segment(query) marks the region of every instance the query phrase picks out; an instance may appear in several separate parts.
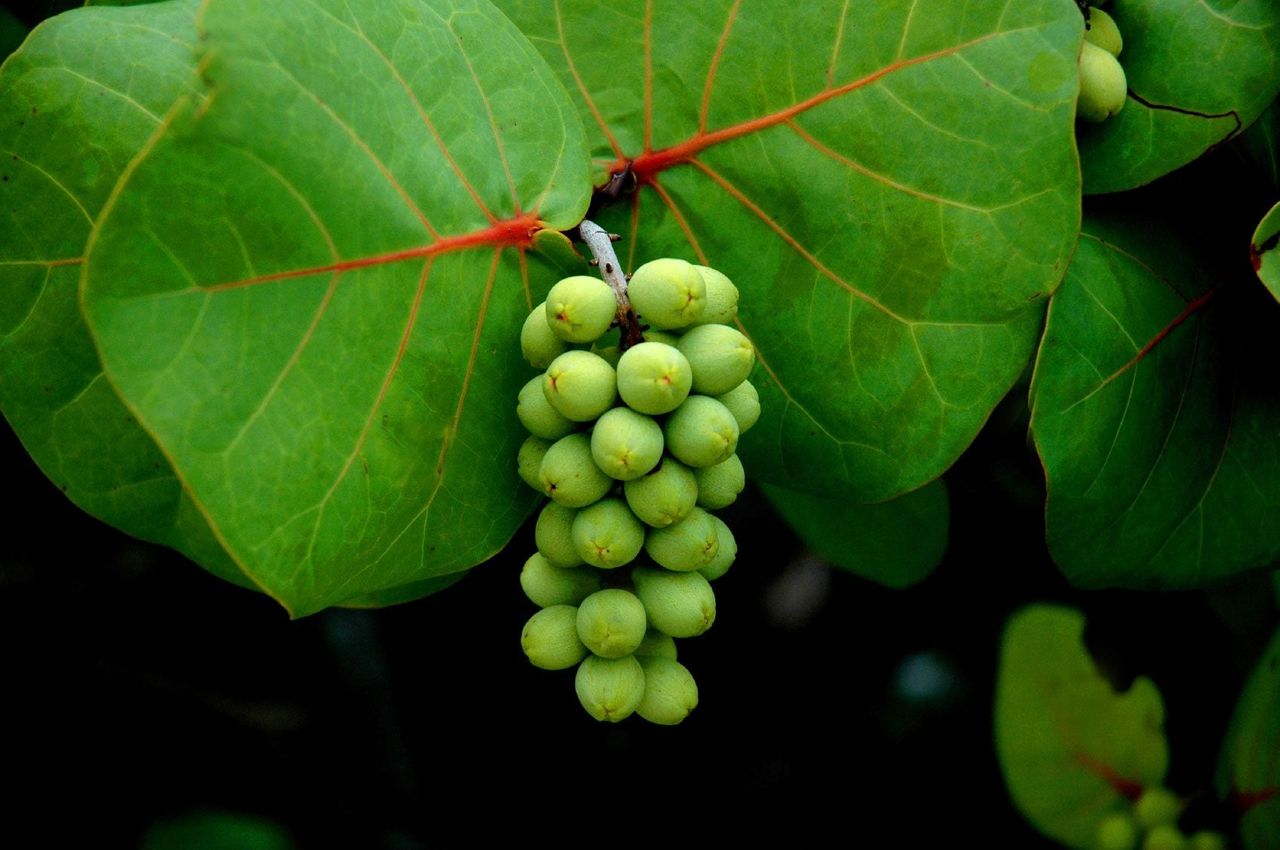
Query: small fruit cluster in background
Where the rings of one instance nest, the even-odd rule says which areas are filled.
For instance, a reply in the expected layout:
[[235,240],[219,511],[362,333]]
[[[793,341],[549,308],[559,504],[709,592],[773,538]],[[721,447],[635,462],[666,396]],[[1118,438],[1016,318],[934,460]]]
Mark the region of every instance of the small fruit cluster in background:
[[1182,809],[1181,801],[1168,789],[1156,787],[1146,789],[1133,805],[1132,810],[1109,815],[1100,822],[1096,842],[1097,850],[1224,850],[1226,843],[1221,833],[1202,829],[1189,836],[1184,835],[1176,824]]
[[701,635],[715,622],[716,602],[710,582],[724,575],[736,558],[737,544],[728,526],[710,512],[733,503],[745,485],[743,466],[735,453],[738,439],[760,417],[758,394],[747,378],[756,361],[752,343],[731,324],[737,315],[738,290],[726,276],[712,269],[668,257],[644,264],[632,275],[628,288],[630,304],[649,327],[638,344],[627,346],[622,335],[609,333],[620,313],[613,289],[601,279],[579,275],[560,280],[527,318],[520,337],[524,359],[543,371],[520,391],[516,414],[530,434],[518,453],[521,479],[551,499],[538,517],[535,534],[537,549],[522,568],[521,583],[526,595],[541,608],[524,626],[521,645],[534,666],[555,670],[577,666],[576,691],[582,706],[595,719],[617,722],[634,713],[656,724],[679,724],[698,703],[698,691],[691,673],[676,660],[675,639]]
[[1091,6],[1087,8],[1085,36],[1079,59],[1080,87],[1077,104],[1077,117],[1089,122],[1099,123],[1117,114],[1124,106],[1127,95],[1127,78],[1118,58],[1123,48],[1123,39],[1115,21],[1103,10]]

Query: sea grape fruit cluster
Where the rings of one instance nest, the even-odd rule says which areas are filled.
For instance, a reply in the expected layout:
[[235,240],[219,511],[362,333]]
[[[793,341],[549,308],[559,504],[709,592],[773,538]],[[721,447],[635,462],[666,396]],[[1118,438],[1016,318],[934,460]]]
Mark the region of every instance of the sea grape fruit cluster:
[[1084,121],[1099,123],[1117,114],[1124,106],[1127,96],[1127,81],[1125,73],[1117,58],[1123,47],[1123,40],[1114,19],[1101,9],[1089,6],[1086,21],[1086,29],[1079,59],[1080,85],[1077,103],[1077,116]]
[[1182,812],[1182,803],[1176,795],[1162,787],[1146,788],[1129,809],[1107,815],[1099,823],[1094,844],[1097,850],[1224,850],[1226,843],[1223,834],[1208,830],[1200,830],[1188,836],[1183,834],[1177,826],[1177,821]]
[[644,328],[643,341],[625,348],[610,332],[619,313],[613,289],[593,276],[575,276],[559,281],[525,321],[521,334],[522,355],[541,372],[520,390],[516,414],[530,434],[517,454],[518,473],[528,485],[549,497],[534,526],[537,551],[526,561],[519,580],[528,598],[541,608],[525,625],[520,643],[536,667],[553,670],[577,667],[575,685],[580,704],[595,719],[616,722],[635,713],[654,724],[679,724],[698,703],[697,685],[688,669],[677,661],[675,638],[697,637],[711,627],[717,611],[711,582],[726,574],[738,553],[733,533],[712,511],[731,505],[745,486],[744,469],[736,453],[738,439],[760,416],[759,398],[748,378],[756,360],[753,344],[734,326],[739,292],[726,275],[673,257],[644,263],[630,278],[628,296]]

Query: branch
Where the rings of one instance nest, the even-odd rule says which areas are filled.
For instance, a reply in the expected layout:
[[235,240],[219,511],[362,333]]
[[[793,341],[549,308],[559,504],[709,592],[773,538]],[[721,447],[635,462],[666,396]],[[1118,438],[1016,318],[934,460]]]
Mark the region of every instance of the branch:
[[594,256],[602,277],[612,288],[618,305],[616,322],[620,330],[619,352],[623,352],[644,340],[641,326],[627,294],[627,280],[612,245],[619,237],[608,233],[594,222],[584,219],[578,227],[579,234]]

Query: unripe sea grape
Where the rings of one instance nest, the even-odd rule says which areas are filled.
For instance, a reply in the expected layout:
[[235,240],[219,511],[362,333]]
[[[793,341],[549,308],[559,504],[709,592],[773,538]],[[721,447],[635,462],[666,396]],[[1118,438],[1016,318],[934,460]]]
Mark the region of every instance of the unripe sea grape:
[[676,409],[685,401],[692,385],[692,370],[686,357],[675,347],[659,342],[646,341],[630,348],[619,358],[617,372],[618,391],[627,406],[638,412],[651,415],[660,415]]
[[612,407],[617,397],[616,371],[601,357],[588,351],[571,350],[557,357],[548,367],[543,377],[543,390],[549,403],[564,417],[575,422],[585,422],[593,420]]
[[689,468],[670,458],[664,458],[656,469],[643,477],[624,483],[624,494],[629,507],[642,522],[654,527],[665,527],[684,518],[695,506],[698,493],[696,478]]
[[716,556],[719,544],[713,517],[703,509],[695,507],[683,520],[662,528],[650,528],[645,537],[644,550],[655,562],[670,570],[683,571],[697,570],[708,566]]
[[550,670],[566,669],[576,664],[589,654],[586,648],[577,635],[577,608],[569,605],[556,605],[539,610],[527,622],[521,634],[521,647],[534,666]]
[[661,427],[651,418],[623,406],[605,412],[593,426],[591,438],[592,455],[598,467],[612,478],[625,481],[637,478],[651,471],[661,460],[664,444]]
[[543,492],[555,501],[568,507],[582,507],[597,501],[606,494],[612,485],[612,480],[597,467],[592,457],[590,441],[586,434],[576,433],[562,438],[554,443],[545,454],[539,468],[539,477]]
[[568,349],[567,343],[552,331],[547,320],[545,300],[534,308],[526,319],[522,327],[520,339],[522,353],[526,361],[539,370],[545,369],[555,358]]
[[640,645],[646,632],[647,622],[645,608],[637,596],[629,591],[620,589],[604,589],[592,594],[582,601],[578,609],[576,624],[579,638],[592,653],[605,658],[620,658],[632,654]]
[[602,569],[612,569],[626,564],[635,559],[644,544],[645,536],[644,526],[621,499],[607,498],[580,510],[574,519],[571,531],[576,552],[587,563]]
[[690,397],[668,417],[663,429],[668,451],[681,462],[691,467],[709,467],[728,459],[736,450],[739,433],[737,421],[724,405],[709,397],[696,395]]
[[644,691],[644,673],[640,663],[633,655],[612,660],[589,654],[579,665],[575,678],[575,689],[582,707],[596,720],[614,722],[619,722],[632,714],[642,700]]
[[661,725],[675,725],[684,720],[698,704],[698,690],[691,672],[675,660],[662,657],[648,656],[639,658],[645,677],[645,686],[643,698],[637,708],[637,713],[646,720]]
[[675,638],[694,637],[707,631],[715,621],[716,605],[714,592],[706,578],[697,572],[678,573],[663,569],[639,567],[633,570],[632,576],[637,595],[644,605],[650,625]]
[[746,380],[755,364],[755,352],[751,343],[739,330],[718,323],[692,328],[678,340],[677,348],[688,360],[693,373],[692,388],[695,393],[714,396],[727,393]]
[[662,258],[643,264],[632,274],[628,287],[630,301],[639,315],[652,326],[659,329],[675,329],[685,327],[700,318],[705,308],[706,294],[705,282],[697,269],[686,261],[673,258]]
[[545,315],[550,330],[560,339],[573,343],[588,343],[594,341],[607,331],[616,314],[617,302],[610,286],[599,278],[583,275],[578,275],[563,279],[553,285],[547,296]]

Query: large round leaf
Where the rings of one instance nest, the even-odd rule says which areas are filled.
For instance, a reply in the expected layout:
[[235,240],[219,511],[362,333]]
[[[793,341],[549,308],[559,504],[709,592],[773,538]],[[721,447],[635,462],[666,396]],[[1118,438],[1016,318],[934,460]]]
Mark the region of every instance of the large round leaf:
[[1148,678],[1137,678],[1124,693],[1117,693],[1098,671],[1083,643],[1084,617],[1074,609],[1035,604],[1016,613],[1007,626],[1002,645],[995,700],[995,733],[997,753],[1010,794],[1020,811],[1038,830],[1072,848],[1094,850],[1098,824],[1107,814],[1129,811],[1131,801],[1145,786],[1161,786],[1168,766],[1168,748],[1163,733],[1163,704],[1159,691]]
[[208,100],[179,102],[124,176],[91,241],[81,298],[108,377],[162,449],[223,544],[242,569],[296,614],[465,569],[500,549],[527,514],[534,495],[516,478],[513,460],[520,437],[513,404],[523,377],[515,341],[534,289],[548,285],[524,251],[537,227],[572,227],[587,205],[589,186],[581,126],[560,85],[521,35],[482,0],[404,0],[357,4],[327,0],[276,8],[244,0],[209,0],[202,10],[200,75]]
[[91,227],[121,172],[160,122],[162,113],[182,94],[200,97],[189,83],[194,66],[196,0],[177,0],[141,9],[78,9],[43,24],[0,70],[0,281],[6,296],[0,300],[0,409],[43,471],[81,508],[135,536],[173,546],[223,577],[246,585],[248,581],[218,544],[153,440],[139,427],[106,380],[79,310],[77,291],[82,255]]
[[1109,9],[1124,37],[1124,49],[1119,57],[1129,84],[1129,97],[1121,113],[1101,124],[1080,126],[1080,152],[1086,193],[1114,192],[1140,186],[1190,162],[1247,127],[1280,92],[1280,5],[1271,0],[1125,0]]
[[1266,286],[1273,296],[1280,300],[1280,203],[1276,203],[1268,212],[1259,223],[1252,237],[1251,244],[1251,259],[1259,278]]
[[1249,850],[1260,850],[1280,846],[1280,632],[1276,633],[1250,677],[1236,706],[1220,758],[1219,787],[1224,796],[1231,795],[1242,812],[1240,831],[1243,844]]
[[1053,298],[1032,385],[1032,432],[1047,475],[1047,538],[1052,555],[1069,579],[1080,586],[1195,587],[1267,564],[1280,555],[1280,415],[1272,368],[1276,347],[1268,325],[1277,319],[1274,302],[1236,304],[1257,284],[1245,279],[1241,287],[1216,278],[1173,238],[1148,221],[1107,222],[1088,220],[1066,280]]
[[1041,299],[1061,280],[1078,225],[1079,182],[1073,139],[1076,59],[1084,23],[1074,4],[1060,0],[957,6],[940,0],[791,3],[739,0],[691,3],[672,0],[502,0],[501,5],[531,37],[576,97],[591,136],[599,183],[629,163],[640,189],[630,202],[605,211],[601,221],[624,236],[623,259],[629,268],[658,255],[693,258],[724,271],[741,288],[740,321],[759,349],[763,420],[744,440],[743,452],[752,474],[784,486],[877,502],[917,488],[940,474],[967,445],[1027,362],[1039,327]]

